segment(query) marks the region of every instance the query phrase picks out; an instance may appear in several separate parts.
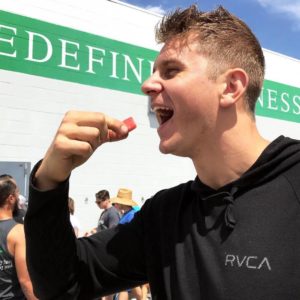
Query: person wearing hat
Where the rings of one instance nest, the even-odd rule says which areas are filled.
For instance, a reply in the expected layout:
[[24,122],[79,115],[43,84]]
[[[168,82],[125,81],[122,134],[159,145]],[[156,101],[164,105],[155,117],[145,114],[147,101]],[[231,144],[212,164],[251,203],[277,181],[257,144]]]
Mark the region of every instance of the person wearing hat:
[[[138,205],[132,198],[132,190],[124,188],[119,188],[118,192],[116,197],[110,199],[115,208],[120,212],[122,216],[118,224],[122,224],[129,223],[133,219],[136,212],[140,209]],[[142,300],[147,299],[148,289],[147,284],[135,287],[130,290],[126,291],[121,291],[118,295],[118,300],[127,300],[132,298],[128,295],[131,295],[135,298],[133,299]]]
[[120,218],[119,224],[124,224],[130,222],[133,218],[135,213],[139,210],[138,205],[135,201],[132,200],[132,192],[130,189],[120,188],[117,195],[115,198],[111,198],[111,202],[118,210],[122,215],[121,220]]

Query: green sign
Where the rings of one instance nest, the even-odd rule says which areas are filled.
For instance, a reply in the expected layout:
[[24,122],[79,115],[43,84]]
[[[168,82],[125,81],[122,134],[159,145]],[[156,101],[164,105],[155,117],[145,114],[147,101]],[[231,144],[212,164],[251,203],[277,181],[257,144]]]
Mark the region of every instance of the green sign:
[[141,84],[152,72],[153,62],[157,54],[156,51],[143,48],[99,36],[26,17],[10,13],[4,11],[0,11],[0,68],[7,70],[19,72],[46,77],[117,90],[141,94]]
[[[0,11],[0,69],[13,71],[94,86],[138,94],[142,94],[140,88],[143,81],[149,77],[152,72],[153,63],[157,55],[156,51],[121,42],[84,32],[3,11]],[[265,80],[262,92],[257,102],[256,111],[257,115],[300,123],[300,88],[286,85],[276,82]]]
[[256,114],[262,116],[278,119],[300,123],[300,88],[298,88],[291,86],[268,80],[265,79],[263,89],[259,98],[258,99],[256,107]]

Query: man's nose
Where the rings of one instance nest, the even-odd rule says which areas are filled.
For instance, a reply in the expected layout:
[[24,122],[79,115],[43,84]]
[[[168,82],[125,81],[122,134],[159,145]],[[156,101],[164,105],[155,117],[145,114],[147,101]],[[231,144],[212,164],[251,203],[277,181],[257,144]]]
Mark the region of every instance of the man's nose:
[[144,94],[151,96],[152,94],[156,94],[160,92],[162,89],[162,85],[160,81],[158,80],[157,75],[158,74],[153,73],[142,85],[141,89]]

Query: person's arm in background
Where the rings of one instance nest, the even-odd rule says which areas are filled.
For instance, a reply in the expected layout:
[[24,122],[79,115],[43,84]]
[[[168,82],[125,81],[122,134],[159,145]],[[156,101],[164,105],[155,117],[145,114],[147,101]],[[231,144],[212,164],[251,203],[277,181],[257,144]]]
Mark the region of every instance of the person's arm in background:
[[23,292],[27,300],[35,300],[38,299],[34,296],[32,284],[29,275],[27,268],[26,261],[26,245],[24,231],[24,225],[18,224],[11,230],[8,236],[8,247],[10,252],[14,258],[18,279]]

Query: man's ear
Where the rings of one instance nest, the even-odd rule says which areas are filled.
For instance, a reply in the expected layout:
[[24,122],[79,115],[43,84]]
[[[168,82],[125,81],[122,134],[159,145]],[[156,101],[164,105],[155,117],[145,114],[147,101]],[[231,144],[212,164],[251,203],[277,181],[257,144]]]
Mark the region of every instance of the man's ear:
[[226,108],[236,103],[244,94],[248,86],[249,80],[248,74],[242,69],[238,68],[233,68],[235,69],[230,69],[225,72],[222,76],[223,82],[222,86],[223,86],[222,94],[220,99],[220,103],[221,107]]
[[7,198],[6,202],[7,201],[6,203],[9,203],[11,205],[14,203],[15,199],[14,195],[10,194]]

